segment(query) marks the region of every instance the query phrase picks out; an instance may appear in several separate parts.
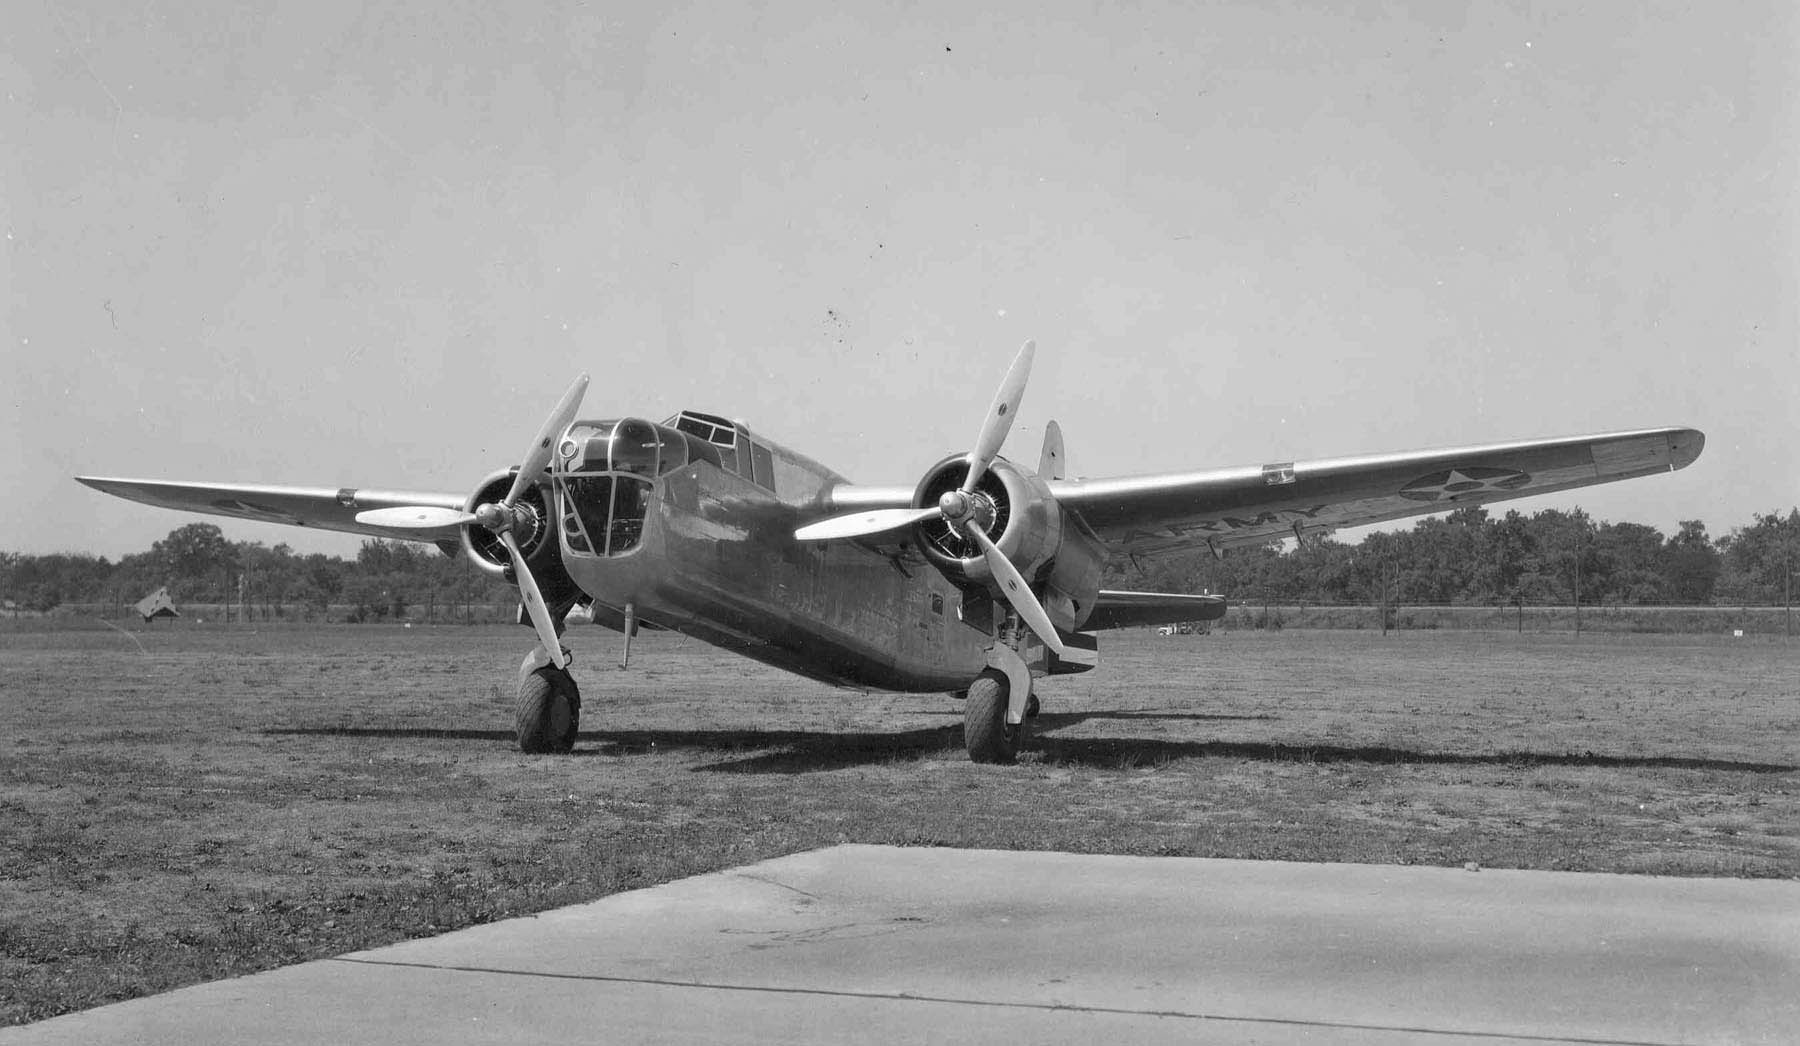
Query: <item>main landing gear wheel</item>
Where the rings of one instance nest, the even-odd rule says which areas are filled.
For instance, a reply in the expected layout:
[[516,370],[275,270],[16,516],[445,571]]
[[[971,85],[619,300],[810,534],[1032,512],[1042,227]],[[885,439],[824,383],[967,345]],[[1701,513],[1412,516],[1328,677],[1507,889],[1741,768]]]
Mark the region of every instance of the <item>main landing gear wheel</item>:
[[546,666],[524,676],[519,686],[516,726],[520,751],[531,754],[566,753],[572,749],[577,734],[580,706],[579,690],[567,670]]
[[1007,764],[1014,762],[1025,731],[1023,723],[1015,725],[1006,722],[1009,699],[1009,684],[1004,674],[993,668],[983,672],[971,685],[967,693],[964,728],[966,749],[971,761],[978,763]]

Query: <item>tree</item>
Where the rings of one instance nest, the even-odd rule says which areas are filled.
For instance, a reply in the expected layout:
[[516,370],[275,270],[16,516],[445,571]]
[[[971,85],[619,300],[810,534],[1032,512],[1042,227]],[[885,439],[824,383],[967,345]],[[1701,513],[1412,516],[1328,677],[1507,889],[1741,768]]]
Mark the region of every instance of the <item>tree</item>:
[[106,559],[87,554],[54,553],[42,556],[10,555],[0,563],[4,584],[0,591],[26,610],[49,611],[66,602],[81,601],[103,591],[113,567]]
[[1703,523],[1698,520],[1680,521],[1678,531],[1662,549],[1661,572],[1665,580],[1668,598],[1684,604],[1703,604],[1711,601],[1721,568],[1719,553],[1714,547]]
[[174,530],[164,539],[153,544],[151,552],[166,572],[174,595],[178,600],[224,592],[229,599],[228,577],[236,567],[236,554],[233,545],[225,539],[219,527],[209,523],[192,523]]
[[1660,532],[1649,526],[1633,523],[1604,523],[1596,531],[1594,541],[1597,597],[1600,602],[1618,604],[1628,603],[1637,604],[1662,602],[1667,588],[1662,571],[1664,540]]
[[1530,550],[1525,557],[1519,583],[1520,594],[1527,600],[1597,602],[1604,581],[1595,544],[1595,526],[1585,512],[1577,508],[1571,511],[1544,510],[1531,516],[1529,527]]
[[1733,601],[1773,603],[1783,603],[1791,593],[1791,573],[1800,569],[1800,509],[1792,509],[1784,519],[1779,512],[1755,515],[1755,524],[1735,529],[1719,543],[1724,562],[1719,581],[1720,596]]

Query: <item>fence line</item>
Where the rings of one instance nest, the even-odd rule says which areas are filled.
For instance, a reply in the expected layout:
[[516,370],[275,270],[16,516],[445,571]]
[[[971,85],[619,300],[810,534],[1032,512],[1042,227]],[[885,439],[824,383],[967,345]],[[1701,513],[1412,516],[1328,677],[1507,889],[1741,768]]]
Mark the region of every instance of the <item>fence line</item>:
[[1247,598],[1231,600],[1229,612],[1212,627],[1224,629],[1329,628],[1407,630],[1470,630],[1554,632],[1644,632],[1794,635],[1794,614],[1786,605],[1742,603],[1732,605],[1519,603],[1479,605],[1444,603],[1343,604]]
[[[368,606],[351,603],[330,603],[322,609],[316,604],[288,603],[253,604],[242,608],[237,603],[223,604],[216,602],[179,603],[179,620],[212,623],[340,622],[487,623],[509,623],[516,620],[517,602],[433,604],[408,605],[400,616],[372,613]],[[63,603],[48,612],[8,611],[13,617],[83,617],[111,620],[138,619],[133,603]]]

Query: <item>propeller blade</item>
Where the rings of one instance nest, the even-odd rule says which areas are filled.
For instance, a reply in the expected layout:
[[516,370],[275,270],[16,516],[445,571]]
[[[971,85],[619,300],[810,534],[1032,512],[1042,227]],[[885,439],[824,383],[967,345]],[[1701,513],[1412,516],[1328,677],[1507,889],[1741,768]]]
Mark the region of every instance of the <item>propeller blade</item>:
[[510,554],[524,604],[540,639],[553,665],[560,669],[566,665],[559,639],[548,608],[532,575],[519,546],[509,529],[499,534]]
[[970,457],[970,470],[961,488],[964,493],[972,492],[1004,443],[1012,425],[1025,389],[1035,351],[1035,341],[1027,340],[1005,376],[980,430]]
[[553,443],[572,421],[589,382],[589,374],[581,373],[565,393],[535,438],[524,459],[510,491],[501,503],[510,508],[517,500],[537,479],[551,460]]
[[982,548],[987,565],[994,575],[1004,596],[1044,644],[1060,656],[1066,656],[1066,651],[1047,612],[1026,583],[1024,578],[980,527],[972,525],[964,529]]
[[435,529],[450,526],[464,525],[475,521],[477,517],[472,513],[442,507],[422,506],[402,506],[358,512],[354,519],[360,524],[405,529]]
[[795,540],[808,541],[861,537],[899,529],[940,515],[939,508],[934,507],[907,509],[886,509],[834,517],[801,527],[794,532]]

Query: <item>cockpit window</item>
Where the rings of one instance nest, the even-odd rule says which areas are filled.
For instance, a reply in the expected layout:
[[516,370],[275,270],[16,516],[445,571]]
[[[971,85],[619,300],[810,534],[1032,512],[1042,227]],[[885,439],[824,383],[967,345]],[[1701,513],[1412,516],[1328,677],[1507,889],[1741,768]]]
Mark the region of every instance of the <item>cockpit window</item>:
[[578,422],[571,426],[558,445],[553,475],[559,499],[564,540],[570,553],[606,556],[619,555],[639,548],[654,492],[653,478],[685,466],[694,456],[694,445],[686,434],[639,419],[626,419],[618,421]]
[[649,483],[620,478],[613,483],[610,525],[607,532],[608,555],[614,555],[637,548],[641,541],[645,517],[649,507],[651,487]]
[[613,430],[610,452],[612,470],[647,476],[657,476],[661,442],[655,427],[646,422],[633,419],[619,422]]
[[748,473],[750,463],[746,457],[741,470],[736,427],[727,419],[686,410],[669,421],[676,429],[705,441],[715,450],[720,468],[741,475]]
[[772,454],[768,447],[760,443],[751,442],[750,447],[754,474],[753,481],[773,491],[775,485]]
[[570,551],[613,557],[635,549],[641,544],[645,520],[651,501],[652,484],[645,480],[615,474],[595,477],[560,477],[559,485],[566,509],[563,518],[563,532]]
[[678,415],[670,422],[680,431],[692,434],[720,447],[736,447],[736,434],[735,427],[725,419],[689,411]]
[[[775,489],[773,455],[768,445],[751,440],[738,425],[722,417],[685,410],[665,423],[696,440],[704,440],[719,459],[716,463],[723,469],[771,490]],[[694,460],[700,460],[700,455],[695,455]]]

